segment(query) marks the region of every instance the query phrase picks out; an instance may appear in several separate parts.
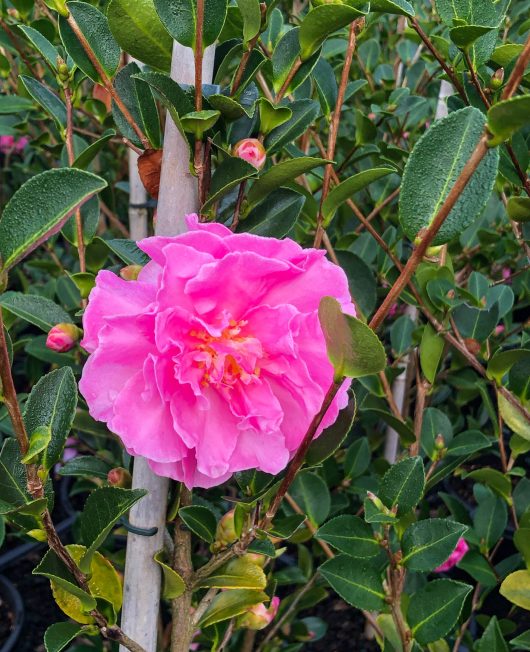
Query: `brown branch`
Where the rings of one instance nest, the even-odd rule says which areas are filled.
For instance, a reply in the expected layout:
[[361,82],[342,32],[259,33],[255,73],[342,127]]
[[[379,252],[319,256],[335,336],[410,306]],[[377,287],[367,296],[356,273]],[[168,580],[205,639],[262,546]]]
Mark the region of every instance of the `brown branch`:
[[517,89],[524,75],[526,69],[530,60],[530,34],[527,39],[524,47],[517,60],[510,76],[503,91],[502,98],[504,100],[510,99]]
[[298,57],[293,64],[285,80],[275,98],[273,103],[278,104],[284,96],[288,89],[295,75],[298,71],[302,64],[302,60]]
[[[190,617],[192,602],[192,589],[187,588],[182,595],[172,601],[172,629],[171,652],[188,652],[193,635],[192,623]],[[193,568],[191,556],[192,549],[191,540],[191,532],[179,517],[175,523],[173,568],[178,572],[188,587],[193,573]],[[181,484],[180,499],[180,507],[190,506],[192,502],[192,494],[185,486]]]

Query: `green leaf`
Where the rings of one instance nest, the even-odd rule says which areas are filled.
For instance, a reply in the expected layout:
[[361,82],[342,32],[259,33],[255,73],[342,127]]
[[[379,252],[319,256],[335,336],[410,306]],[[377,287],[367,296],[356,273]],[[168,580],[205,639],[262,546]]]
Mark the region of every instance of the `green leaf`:
[[0,515],[0,550],[5,540],[6,529],[5,526],[5,520]]
[[449,30],[449,34],[451,39],[456,46],[462,49],[468,49],[475,41],[495,28],[495,27],[480,25],[460,25],[462,26],[457,26]]
[[108,472],[113,468],[110,464],[101,459],[88,455],[84,456],[78,456],[69,460],[62,466],[58,472],[60,476],[65,476],[88,478],[96,477],[107,481]]
[[304,18],[300,27],[299,37],[300,45],[300,55],[302,60],[306,60],[318,50],[327,37],[336,31],[348,25],[356,19],[367,14],[370,5],[367,3],[358,2],[359,7],[340,4],[331,4],[318,6],[309,11]]
[[336,250],[336,255],[340,265],[346,274],[351,295],[354,303],[365,318],[372,313],[377,303],[377,285],[375,277],[369,265],[364,262],[364,260],[351,251],[346,251]]
[[521,95],[510,99],[501,101],[493,105],[488,111],[487,117],[489,130],[494,136],[493,143],[498,144],[509,139],[514,133],[525,126],[529,124],[530,106],[530,95]]
[[70,315],[54,302],[49,299],[38,295],[24,294],[19,292],[9,291],[0,295],[0,306],[11,313],[24,320],[38,327],[47,333],[52,327],[59,323],[72,323]]
[[5,208],[0,223],[0,257],[4,269],[9,269],[50,237],[59,231],[70,215],[89,198],[107,186],[106,181],[90,173],[75,169],[64,168],[49,170],[30,178],[13,196]]
[[530,197],[510,197],[506,208],[509,218],[517,222],[526,222],[530,221]]
[[383,177],[395,172],[395,168],[388,166],[371,169],[358,173],[347,179],[332,189],[322,204],[322,211],[324,219],[324,225],[327,226],[330,222],[339,206],[351,198],[354,194],[363,189],[371,183]]
[[179,597],[186,591],[186,585],[183,579],[167,562],[166,554],[164,550],[159,550],[154,556],[154,560],[161,568],[164,580],[163,597],[166,599],[171,600]]
[[307,99],[303,99],[292,102],[289,107],[292,112],[291,118],[271,131],[268,135],[265,141],[265,146],[269,155],[290,143],[303,134],[316,118],[319,112],[319,106],[318,102]]
[[324,115],[329,117],[336,106],[338,93],[338,88],[334,70],[330,63],[325,59],[320,57],[312,73],[312,76],[317,90],[319,99]]
[[306,456],[306,464],[313,466],[320,464],[331,456],[341,445],[347,436],[352,426],[356,411],[356,400],[354,396],[345,408],[340,411],[336,421],[332,425],[325,429],[319,437],[312,442]]
[[33,110],[34,106],[33,101],[25,97],[13,95],[2,95],[0,97],[0,115],[5,114],[11,114]]
[[385,474],[381,482],[379,497],[386,507],[390,509],[397,508],[397,514],[402,515],[412,510],[419,502],[423,494],[425,483],[425,478],[423,462],[420,456],[406,458],[391,467]]
[[44,644],[47,652],[61,652],[65,647],[79,636],[83,634],[84,628],[82,625],[71,622],[58,622],[48,627],[44,635]]
[[282,518],[276,518],[273,523],[270,529],[270,535],[284,539],[289,538],[298,530],[305,520],[305,514],[294,514],[294,515]]
[[48,471],[59,461],[74,419],[77,403],[77,385],[72,370],[68,367],[64,367],[51,372],[41,378],[33,388],[25,405],[24,419],[28,433],[33,433],[44,426],[49,432],[50,438],[40,462],[43,468]]
[[27,91],[33,98],[54,120],[61,134],[66,127],[67,116],[66,115],[66,107],[60,98],[48,88],[38,81],[30,77],[23,75],[18,76]]
[[199,583],[201,587],[210,587],[222,589],[244,589],[265,590],[267,583],[267,579],[262,568],[244,556],[232,560],[227,564],[214,572]]
[[[118,70],[121,56],[121,50],[110,30],[107,17],[95,7],[87,3],[75,0],[67,3],[67,7],[79,26],[80,30],[88,42],[97,61],[108,76],[112,78]],[[96,83],[101,83],[100,77],[80,42],[68,23],[65,17],[59,16],[59,33],[64,46],[67,52],[81,70]]]
[[202,506],[192,505],[193,506],[184,507],[179,510],[179,515],[182,520],[192,532],[208,543],[213,543],[216,534],[217,524],[216,518],[210,509]]
[[[155,9],[168,32],[182,45],[196,49],[196,38],[197,4],[196,0],[154,0]],[[215,42],[223,27],[227,11],[227,0],[208,0],[204,5],[203,38],[203,47],[207,47]]]
[[466,572],[478,582],[479,582],[485,587],[495,587],[498,582],[496,575],[487,559],[477,551],[472,550],[467,552],[463,559],[458,562],[457,566]]
[[[99,198],[96,196],[88,200],[81,208],[81,216],[83,228],[83,240],[86,245],[90,244],[94,238],[99,224],[100,216],[100,205]],[[64,237],[75,246],[78,247],[78,239],[76,217],[72,216],[64,225],[61,232]]]
[[233,618],[245,612],[251,607],[255,605],[269,600],[269,596],[262,591],[258,591],[247,589],[235,589],[219,593],[214,599],[198,623],[198,627],[203,628],[208,627],[216,623]]
[[289,120],[292,116],[292,110],[285,106],[277,106],[273,104],[266,98],[263,97],[258,100],[260,123],[260,130],[263,134],[267,134],[274,129]]
[[509,652],[509,649],[504,638],[496,616],[492,616],[489,621],[480,639],[477,644],[477,652]]
[[382,611],[386,604],[380,571],[364,562],[360,562],[347,555],[341,554],[324,563],[319,569],[320,574],[324,577],[337,594],[350,604],[360,609],[374,611]]
[[393,350],[397,356],[400,356],[407,352],[412,343],[412,334],[415,328],[415,324],[408,315],[402,315],[393,323],[390,329],[390,335],[391,345]]
[[159,18],[154,6],[153,0],[134,0],[134,4],[127,0],[112,0],[107,8],[107,16],[109,23],[109,27],[120,47],[135,58],[152,67],[164,71],[169,71],[171,62],[172,39]]
[[413,6],[406,0],[371,0],[370,7],[371,12],[378,12],[403,15],[413,17],[415,13]]
[[436,439],[440,434],[443,438],[446,447],[453,438],[453,431],[451,423],[448,417],[440,410],[436,408],[427,408],[424,412],[421,431],[421,445],[429,457],[434,458]]
[[51,580],[58,586],[77,598],[81,603],[83,609],[87,612],[94,610],[97,604],[95,598],[90,595],[78,586],[77,582],[74,577],[59,558],[52,549],[48,550],[38,566],[33,570],[32,574],[43,576]]
[[508,600],[514,604],[527,610],[530,610],[530,571],[526,570],[518,570],[506,577],[502,583],[500,589],[500,593]]
[[104,541],[119,518],[128,512],[133,505],[146,495],[147,491],[142,489],[131,490],[113,487],[101,487],[92,492],[87,499],[79,520],[80,532],[82,543],[88,548],[79,563],[80,569],[85,573],[89,571],[94,554]]
[[509,350],[496,352],[489,361],[487,368],[487,374],[488,378],[495,379],[498,384],[500,384],[504,375],[510,370],[513,365],[522,360],[530,358],[530,349],[511,349]]
[[25,25],[19,25],[16,26],[22,32],[35,48],[43,57],[48,63],[54,71],[57,71],[57,59],[59,55],[58,51],[54,45],[40,32],[32,27]]
[[315,537],[328,543],[341,552],[358,559],[374,557],[381,551],[381,547],[375,539],[371,527],[360,518],[356,516],[346,515],[342,515],[332,519],[318,529],[315,535]]
[[236,0],[243,20],[243,41],[246,44],[260,32],[262,18],[260,4],[259,0]]
[[499,471],[491,468],[483,467],[466,474],[462,477],[469,478],[487,485],[508,502],[511,503],[511,482],[510,478]]
[[137,246],[135,241],[126,239],[117,239],[105,240],[97,239],[98,242],[101,241],[119,258],[128,265],[146,265],[150,258],[141,250]]
[[384,349],[378,337],[366,324],[355,318],[342,313],[340,305],[337,300],[332,297],[324,297],[320,302],[318,314],[321,327],[325,337],[328,356],[335,369],[335,378],[340,379],[344,377],[358,378],[376,373],[383,370],[386,364],[386,357]]
[[26,469],[24,465],[20,462],[20,452],[16,440],[10,437],[5,439],[0,454],[0,506],[3,513],[10,511],[15,508],[25,505],[31,500],[26,488],[27,484]]
[[491,441],[484,434],[477,430],[469,430],[460,434],[451,441],[448,446],[447,455],[456,456],[460,456],[469,455],[489,447],[491,446]]
[[[506,424],[512,430],[525,440],[530,441],[530,424],[526,418],[521,414],[519,410],[508,401],[500,392],[498,395],[498,404],[500,413]],[[530,401],[522,401],[521,404],[528,409],[530,405]]]
[[252,117],[254,113],[253,107],[247,107],[241,104],[233,98],[226,95],[218,94],[213,94],[208,96],[208,102],[210,106],[220,112],[223,117],[228,121],[233,121],[245,116]]
[[510,643],[511,647],[515,650],[530,650],[530,630],[527,630],[515,638],[511,639]]
[[[416,144],[406,164],[402,182],[399,204],[399,217],[406,235],[413,241],[421,230],[429,227],[471,155],[484,131],[486,117],[478,109],[467,107],[450,114],[432,125]],[[444,244],[463,232],[480,214],[491,192],[497,173],[499,154],[496,149],[491,149],[478,167],[433,241],[434,246]]]
[[475,533],[481,543],[481,548],[486,551],[491,549],[498,541],[502,536],[507,524],[507,506],[504,500],[490,491],[485,497],[481,498],[473,517],[473,524]]
[[293,190],[284,187],[270,193],[265,200],[251,210],[248,215],[240,224],[238,228],[238,232],[246,232],[265,237],[283,238],[291,232],[295,225],[304,205],[305,200],[304,196]]
[[402,539],[401,547],[403,552],[402,564],[413,571],[430,572],[447,560],[455,548],[459,540],[467,530],[466,526],[447,519],[426,519],[413,524],[406,529]]
[[344,462],[344,472],[346,477],[354,479],[362,475],[369,468],[371,457],[371,453],[369,443],[367,437],[363,437],[358,439],[348,448]]
[[298,158],[283,161],[273,166],[259,177],[253,184],[248,194],[247,199],[251,206],[261,201],[275,189],[316,167],[323,165],[327,162],[326,159],[302,156]]
[[498,304],[494,304],[488,309],[481,309],[464,304],[453,310],[454,321],[461,335],[465,338],[475,339],[480,342],[484,340],[491,334],[498,322],[499,316],[499,309]]
[[71,279],[75,284],[80,292],[80,296],[84,299],[88,298],[91,291],[95,286],[95,276],[90,273],[86,272],[84,273],[78,273],[69,275]]
[[203,110],[188,113],[180,117],[181,124],[185,132],[193,134],[197,140],[203,138],[205,132],[211,129],[218,120],[221,114],[216,110]]
[[29,447],[27,453],[21,459],[23,464],[33,463],[37,458],[37,456],[45,450],[51,439],[51,431],[49,427],[43,426],[41,427],[37,427],[32,433],[29,440]]
[[422,645],[438,640],[448,634],[454,627],[460,615],[465,599],[472,589],[469,585],[446,579],[441,579],[430,582],[411,596],[407,614],[407,618],[415,640]]
[[324,480],[315,473],[307,471],[298,474],[291,485],[289,491],[295,501],[313,524],[317,525],[323,522],[329,514],[331,503],[330,493]]
[[419,348],[420,354],[420,362],[422,371],[428,381],[432,384],[434,383],[439,365],[441,360],[445,345],[445,341],[442,335],[436,332],[429,322],[425,326]]
[[116,131],[112,129],[109,129],[104,132],[102,136],[95,141],[79,154],[72,164],[72,167],[80,169],[86,169],[109,140],[116,136]]
[[202,208],[204,212],[210,207],[221,197],[245,180],[257,175],[257,169],[249,163],[237,157],[227,157],[216,169],[212,177],[209,197]]

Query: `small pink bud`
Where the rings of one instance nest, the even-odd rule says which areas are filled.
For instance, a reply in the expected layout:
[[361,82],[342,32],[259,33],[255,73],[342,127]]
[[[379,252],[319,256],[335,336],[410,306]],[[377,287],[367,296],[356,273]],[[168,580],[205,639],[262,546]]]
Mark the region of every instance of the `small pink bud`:
[[142,265],[129,265],[122,268],[119,273],[121,277],[125,280],[130,281],[137,280],[138,277],[143,267]]
[[130,473],[125,469],[121,467],[111,469],[108,473],[107,478],[108,483],[113,486],[124,488],[130,488],[132,485],[132,478]]
[[500,324],[495,327],[495,335],[501,335],[505,330],[505,329],[504,325]]
[[7,153],[13,149],[15,142],[15,140],[13,136],[12,136],[6,135],[8,136],[0,136],[0,152],[5,153]]
[[260,169],[264,166],[266,159],[266,151],[262,143],[258,139],[252,138],[248,138],[240,141],[233,147],[233,155],[246,161],[258,169]]
[[445,562],[436,568],[434,572],[438,573],[447,571],[454,567],[461,559],[465,556],[469,549],[468,545],[464,538],[461,537],[458,542],[454,550]]
[[78,327],[70,323],[60,323],[55,326],[49,331],[46,342],[46,347],[57,352],[66,352],[72,349],[81,336],[82,332]]
[[268,626],[276,616],[280,602],[280,597],[273,597],[268,608],[262,603],[253,606],[242,616],[238,623],[240,627],[255,630],[260,630]]

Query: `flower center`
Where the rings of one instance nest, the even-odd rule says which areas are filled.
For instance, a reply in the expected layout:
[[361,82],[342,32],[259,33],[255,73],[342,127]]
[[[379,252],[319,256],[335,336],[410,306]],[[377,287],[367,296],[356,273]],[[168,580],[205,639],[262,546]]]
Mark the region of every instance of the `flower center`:
[[258,363],[263,353],[261,343],[255,338],[243,332],[247,323],[244,319],[238,322],[231,320],[220,336],[213,336],[205,330],[193,330],[188,334],[197,342],[192,345],[194,366],[203,372],[201,383],[203,387],[211,385],[220,388],[231,389],[238,381],[248,385],[259,376],[260,371]]

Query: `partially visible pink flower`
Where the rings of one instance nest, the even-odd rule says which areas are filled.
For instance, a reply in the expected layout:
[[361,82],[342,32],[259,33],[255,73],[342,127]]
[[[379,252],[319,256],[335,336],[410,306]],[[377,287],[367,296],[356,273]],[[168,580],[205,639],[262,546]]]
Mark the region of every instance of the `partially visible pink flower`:
[[455,566],[465,555],[468,551],[469,547],[465,539],[461,537],[458,542],[454,550],[445,562],[435,569],[434,572],[440,573],[445,572],[449,570]]
[[241,627],[254,630],[261,630],[268,626],[276,616],[280,602],[280,598],[275,596],[271,601],[268,609],[263,602],[252,607],[239,619],[238,624]]
[[27,137],[22,137],[18,139],[11,135],[0,136],[0,152],[5,154],[11,152],[21,153],[27,145],[29,141]]
[[57,352],[66,352],[72,349],[80,338],[81,330],[71,323],[60,323],[55,326],[49,331],[46,342],[46,347]]
[[15,143],[15,151],[18,153],[22,152],[25,148],[29,142],[29,139],[26,137],[20,137]]
[[238,142],[233,149],[233,155],[246,161],[258,169],[260,169],[264,166],[266,159],[266,151],[262,143],[258,139],[252,138],[247,138]]
[[389,318],[392,318],[397,314],[398,310],[398,303],[396,302],[392,304],[389,310],[388,315]]
[[[236,471],[255,468],[274,475],[282,471],[300,444],[333,379],[333,369],[327,357],[325,342],[318,318],[318,307],[322,296],[334,295],[348,314],[355,314],[344,271],[327,260],[323,250],[304,249],[290,239],[280,240],[233,232],[219,223],[202,224],[195,214],[186,218],[190,231],[176,237],[154,237],[140,241],[138,246],[152,258],[134,281],[125,281],[110,271],[99,272],[84,315],[85,336],[81,344],[90,354],[79,385],[93,418],[106,422],[111,431],[119,435],[130,454],[145,456],[154,472],[183,482],[188,486],[210,487],[223,483]],[[350,380],[344,381],[317,434],[334,422],[340,409],[346,405]]]
[[502,334],[505,330],[505,326],[502,324],[500,324],[496,326],[494,331],[497,336]]

